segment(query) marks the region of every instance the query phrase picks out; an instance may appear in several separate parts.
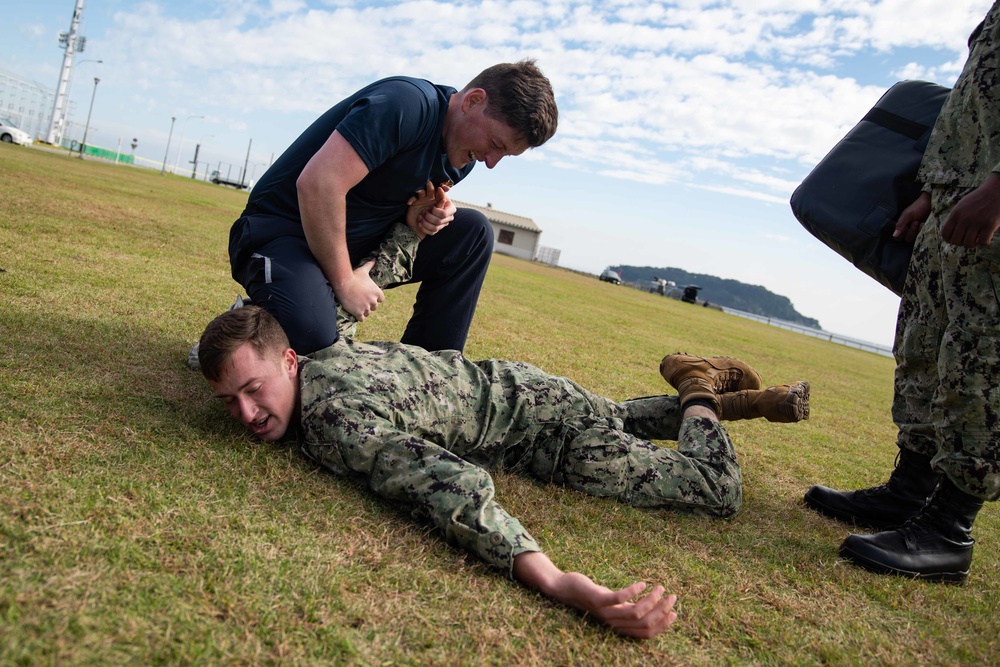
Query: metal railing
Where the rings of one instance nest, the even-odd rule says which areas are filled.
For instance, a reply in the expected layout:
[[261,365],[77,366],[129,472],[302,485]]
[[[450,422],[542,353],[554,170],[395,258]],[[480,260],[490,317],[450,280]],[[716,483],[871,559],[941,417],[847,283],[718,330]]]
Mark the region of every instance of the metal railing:
[[782,320],[778,318],[758,315],[722,306],[722,310],[728,313],[813,337],[871,352],[884,356],[893,357],[892,348],[886,346],[864,341]]
[[[893,357],[892,347],[873,343],[786,321],[779,318],[759,315],[711,303],[706,304],[702,299],[698,298],[697,305],[707,305],[721,311],[827,341],[875,353],[884,356]],[[622,284],[642,291],[656,293],[649,283],[644,281],[638,282],[626,281]],[[667,288],[664,295],[668,298],[680,299],[683,289],[676,287]]]

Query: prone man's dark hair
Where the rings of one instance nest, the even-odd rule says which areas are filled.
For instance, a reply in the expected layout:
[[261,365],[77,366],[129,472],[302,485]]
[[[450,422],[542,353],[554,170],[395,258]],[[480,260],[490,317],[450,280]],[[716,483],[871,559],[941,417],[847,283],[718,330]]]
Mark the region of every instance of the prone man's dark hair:
[[475,77],[464,89],[482,88],[488,95],[487,114],[508,125],[533,148],[542,145],[555,134],[558,122],[558,111],[551,85],[532,59],[525,59],[515,63],[504,63],[491,66]]
[[213,319],[207,326],[199,341],[198,357],[203,375],[210,381],[216,382],[220,380],[222,368],[235,352],[245,343],[249,343],[260,357],[266,359],[271,354],[281,354],[290,347],[287,336],[275,318],[266,311],[257,306],[245,306],[240,308],[229,310]]

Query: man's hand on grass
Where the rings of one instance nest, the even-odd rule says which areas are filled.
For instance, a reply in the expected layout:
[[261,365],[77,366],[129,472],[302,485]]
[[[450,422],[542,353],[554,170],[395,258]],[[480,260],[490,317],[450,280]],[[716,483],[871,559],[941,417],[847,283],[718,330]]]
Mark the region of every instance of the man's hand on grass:
[[639,638],[651,638],[658,635],[676,620],[677,614],[673,610],[676,599],[675,595],[664,596],[663,586],[656,586],[644,596],[638,597],[648,588],[646,583],[638,582],[616,591],[597,584],[583,574],[562,572],[541,552],[531,552],[518,555],[514,561],[514,577],[523,583],[537,589],[552,599],[590,614],[622,635]]

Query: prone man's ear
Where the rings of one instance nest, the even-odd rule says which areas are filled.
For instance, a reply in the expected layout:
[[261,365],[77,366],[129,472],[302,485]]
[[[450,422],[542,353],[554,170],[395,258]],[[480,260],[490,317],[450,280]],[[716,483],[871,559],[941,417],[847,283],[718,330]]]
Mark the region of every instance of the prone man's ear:
[[291,376],[297,375],[298,367],[297,355],[293,349],[287,348],[283,354],[283,365],[286,372]]

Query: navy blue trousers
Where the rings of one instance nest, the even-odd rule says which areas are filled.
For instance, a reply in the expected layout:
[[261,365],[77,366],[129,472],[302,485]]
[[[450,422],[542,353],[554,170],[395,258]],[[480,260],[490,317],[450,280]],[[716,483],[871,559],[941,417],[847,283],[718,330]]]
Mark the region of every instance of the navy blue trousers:
[[[333,344],[338,338],[336,323],[338,305],[331,286],[309,248],[300,224],[274,216],[257,214],[239,218],[231,228],[229,250],[233,278],[244,287],[252,301],[276,317],[288,336],[292,347],[299,354],[306,355]],[[419,346],[431,351],[446,349],[463,350],[492,254],[494,240],[491,226],[483,214],[471,209],[458,209],[452,222],[438,233],[420,242],[411,283],[420,283],[412,314],[400,342]],[[348,244],[353,266],[377,247],[382,239],[352,242],[349,237]]]

